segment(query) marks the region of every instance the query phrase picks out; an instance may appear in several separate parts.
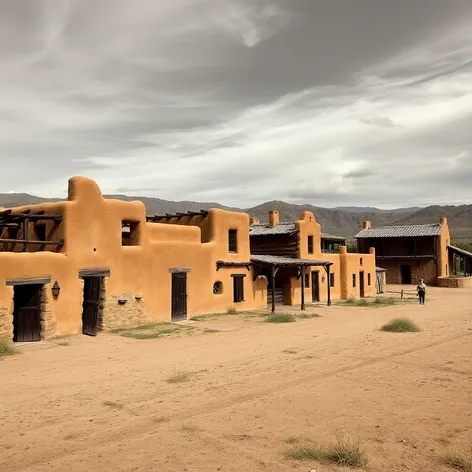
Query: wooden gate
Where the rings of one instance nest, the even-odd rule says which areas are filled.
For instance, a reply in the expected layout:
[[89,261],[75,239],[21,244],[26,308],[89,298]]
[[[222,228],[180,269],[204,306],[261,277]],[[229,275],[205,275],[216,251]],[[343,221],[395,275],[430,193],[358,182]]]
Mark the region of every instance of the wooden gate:
[[312,301],[315,302],[319,302],[320,300],[320,296],[319,275],[319,271],[312,271]]
[[186,319],[187,315],[187,272],[173,272],[172,275],[172,321],[176,321]]
[[101,277],[84,277],[84,295],[83,304],[82,323],[83,327],[82,332],[87,335],[96,336],[98,331],[99,323],[100,301],[101,281]]
[[14,287],[14,303],[13,322],[14,332],[13,341],[18,342],[24,342],[41,341],[41,285],[18,285]]

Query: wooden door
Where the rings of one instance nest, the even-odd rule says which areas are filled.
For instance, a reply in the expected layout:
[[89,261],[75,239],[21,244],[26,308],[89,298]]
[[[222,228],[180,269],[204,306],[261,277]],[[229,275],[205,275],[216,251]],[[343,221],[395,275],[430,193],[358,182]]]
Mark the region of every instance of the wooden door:
[[401,283],[404,284],[410,284],[412,283],[411,276],[411,266],[409,265],[402,265],[400,266],[401,276]]
[[319,302],[320,300],[320,296],[319,275],[319,271],[313,271],[312,274],[312,301],[315,302]]
[[101,277],[84,277],[84,292],[83,307],[82,320],[83,328],[82,332],[87,335],[96,336],[98,331],[99,323],[100,301]]
[[176,321],[186,319],[187,315],[187,273],[183,272],[172,273],[172,321]]
[[32,342],[41,340],[41,285],[19,285],[14,287],[14,311],[13,316],[14,334],[13,341],[18,342]]
[[359,274],[359,283],[360,297],[363,298],[365,297],[365,286],[364,271],[360,271]]

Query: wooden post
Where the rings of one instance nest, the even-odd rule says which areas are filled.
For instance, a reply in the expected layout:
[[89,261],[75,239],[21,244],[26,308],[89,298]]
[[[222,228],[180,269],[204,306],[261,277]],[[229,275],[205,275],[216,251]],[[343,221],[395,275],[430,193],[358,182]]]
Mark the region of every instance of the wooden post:
[[27,218],[25,218],[23,224],[23,238],[25,241],[23,249],[24,252],[28,251],[27,250],[28,241],[29,225],[29,219]]
[[299,269],[301,276],[301,310],[304,311],[305,309],[305,278],[304,280],[305,274],[305,267],[301,266],[300,265]]
[[272,313],[276,312],[275,311],[275,281],[276,271],[277,273],[276,267],[272,265],[271,268],[271,275],[272,295]]
[[404,292],[402,288],[401,291],[401,299],[403,299]]
[[325,268],[327,275],[327,292],[328,298],[327,305],[330,306],[331,306],[331,302],[330,281],[330,266],[328,265],[329,266],[325,266]]

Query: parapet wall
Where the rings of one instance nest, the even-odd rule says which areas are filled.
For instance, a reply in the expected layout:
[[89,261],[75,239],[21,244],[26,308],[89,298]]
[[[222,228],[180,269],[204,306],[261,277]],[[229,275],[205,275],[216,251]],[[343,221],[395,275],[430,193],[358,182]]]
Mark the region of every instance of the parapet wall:
[[437,282],[439,287],[452,288],[472,288],[472,277],[438,277]]

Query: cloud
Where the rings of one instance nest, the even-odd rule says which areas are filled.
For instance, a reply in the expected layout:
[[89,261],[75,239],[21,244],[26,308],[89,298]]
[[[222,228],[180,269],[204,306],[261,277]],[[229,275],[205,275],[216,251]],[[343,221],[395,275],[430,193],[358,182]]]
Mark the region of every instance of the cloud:
[[[1,191],[33,191],[46,196],[63,196],[68,176],[79,174],[96,178],[104,193],[130,193],[176,200],[208,200],[243,207],[274,199],[328,205],[408,206],[433,202],[463,202],[472,200],[471,189],[464,176],[470,175],[472,112],[472,9],[457,12],[460,22],[443,3],[432,1],[419,17],[397,2],[398,17],[388,5],[362,0],[360,8],[349,10],[350,23],[341,18],[335,2],[216,0],[177,0],[173,2],[98,0],[93,5],[75,0],[61,2],[25,0],[24,6],[10,0],[0,7],[0,160],[5,170],[0,176]],[[429,25],[419,36],[418,25],[422,20]],[[373,16],[365,23],[366,8]]]

